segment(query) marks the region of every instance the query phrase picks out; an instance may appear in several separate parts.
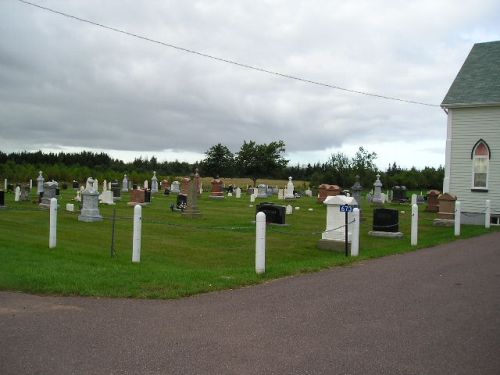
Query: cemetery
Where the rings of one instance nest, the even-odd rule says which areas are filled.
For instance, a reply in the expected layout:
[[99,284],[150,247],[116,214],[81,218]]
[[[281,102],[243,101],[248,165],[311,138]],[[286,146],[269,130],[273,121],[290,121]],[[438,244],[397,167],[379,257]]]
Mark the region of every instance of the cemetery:
[[[124,176],[124,180],[100,185],[92,178],[68,185],[68,189],[59,189],[56,181],[44,182],[41,172],[38,184],[31,189],[28,200],[17,199],[15,191],[0,191],[0,276],[0,288],[43,294],[153,298],[173,298],[254,284],[277,278],[339,266],[366,259],[405,252],[500,229],[497,225],[487,229],[481,226],[463,225],[458,238],[451,227],[433,224],[436,219],[451,220],[448,213],[436,211],[433,198],[426,204],[414,205],[418,214],[418,245],[411,244],[412,205],[408,198],[421,192],[407,191],[404,200],[400,194],[392,201],[381,191],[378,176],[372,193],[368,190],[362,191],[359,182],[350,190],[357,198],[351,197],[337,186],[325,186],[324,202],[318,202],[319,192],[293,196],[288,186],[296,181],[264,181],[259,189],[250,189],[234,180],[178,176],[175,181],[165,181],[163,176],[152,175],[162,180],[160,187],[153,178],[153,184],[133,181]],[[362,217],[359,228],[359,256],[347,256],[341,251],[331,249],[331,240],[344,245],[343,213],[337,210],[344,204],[359,208]],[[269,225],[265,226],[266,265],[265,272],[256,273],[255,265],[256,243],[256,213],[264,212]],[[48,191],[48,197],[57,199],[57,246],[49,247],[49,212],[43,191]],[[140,261],[131,261],[134,241],[134,210],[141,205],[142,242]],[[103,194],[103,188],[111,196],[99,201],[98,196]],[[230,193],[221,188],[222,184],[234,187]],[[381,236],[371,236],[372,231],[382,232]],[[350,247],[352,230],[349,226],[348,233]],[[346,214],[351,226],[352,217]]]

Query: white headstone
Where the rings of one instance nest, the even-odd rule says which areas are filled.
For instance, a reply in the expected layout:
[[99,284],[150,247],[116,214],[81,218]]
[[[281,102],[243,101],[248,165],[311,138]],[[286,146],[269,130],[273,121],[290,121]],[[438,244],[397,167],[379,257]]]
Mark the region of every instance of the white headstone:
[[122,192],[127,192],[128,190],[128,179],[126,174],[125,174],[123,179],[122,182]]
[[107,191],[108,189],[107,181],[105,179],[103,182],[103,190],[102,188],[103,193]]
[[180,185],[179,181],[173,181],[171,185],[171,193],[178,194],[180,193]]
[[78,190],[77,193],[76,197],[73,199],[76,201],[81,202],[81,190]]
[[93,183],[93,188],[97,193],[99,190],[98,179],[96,178]]
[[235,194],[236,198],[241,198],[241,188],[239,187],[238,186],[235,190]]
[[44,191],[44,179],[42,175],[42,171],[39,171],[39,176],[37,178],[37,193],[38,195]]
[[291,205],[287,205],[286,208],[286,214],[289,215],[293,213],[293,207]]
[[384,203],[381,190],[382,188],[382,184],[380,180],[380,174],[377,174],[376,176],[377,178],[374,184],[374,191],[372,201],[372,203]]
[[287,199],[291,199],[295,198],[294,193],[294,185],[292,181],[292,177],[289,177],[289,182],[287,183],[287,187],[286,189],[284,198]]
[[79,221],[87,222],[102,221],[103,219],[99,212],[98,201],[98,193],[95,187],[97,186],[95,182],[97,181],[92,180],[92,177],[88,177],[86,184],[86,188],[82,194],[82,206],[81,213],[78,218]]
[[105,190],[101,195],[101,202],[105,204],[111,205],[115,204],[114,201],[113,196],[113,192],[109,190]]
[[305,191],[305,195],[309,197],[312,197],[312,192],[309,188]]
[[230,192],[228,192],[227,195],[228,197],[232,197],[234,195]]
[[74,204],[68,203],[66,205],[66,211],[73,212],[74,212]]
[[252,194],[251,196],[250,194],[250,202],[253,202],[251,203],[255,202],[256,195]]
[[284,198],[284,189],[278,189],[278,198],[279,200],[283,200]]
[[21,188],[18,186],[16,186],[15,191],[15,202],[18,202],[20,199],[21,192]]
[[143,185],[145,190],[147,190],[149,188],[149,184],[148,180],[145,180]]
[[156,171],[154,171],[153,174],[152,180],[151,193],[155,193],[158,192],[158,181],[156,175]]

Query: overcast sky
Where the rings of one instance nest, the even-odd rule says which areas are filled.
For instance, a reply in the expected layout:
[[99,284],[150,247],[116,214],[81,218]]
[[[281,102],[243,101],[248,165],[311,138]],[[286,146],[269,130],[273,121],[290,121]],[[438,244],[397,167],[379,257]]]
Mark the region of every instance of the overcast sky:
[[[27,150],[62,151],[104,151],[114,157],[128,161],[140,156],[193,162],[202,159],[204,152],[219,142],[237,152],[245,139],[263,143],[284,139],[290,163],[325,162],[331,154],[340,151],[352,157],[359,146],[378,154],[377,165],[383,170],[394,161],[404,167],[443,166],[447,117],[441,108],[380,99],[302,82],[243,68],[128,36],[65,17],[13,0],[0,0],[0,150],[6,152]],[[31,0],[43,6],[162,42],[222,58],[289,75],[354,90],[439,105],[474,43],[500,39],[500,4],[499,0],[337,1],[297,1],[293,0],[241,1]]]

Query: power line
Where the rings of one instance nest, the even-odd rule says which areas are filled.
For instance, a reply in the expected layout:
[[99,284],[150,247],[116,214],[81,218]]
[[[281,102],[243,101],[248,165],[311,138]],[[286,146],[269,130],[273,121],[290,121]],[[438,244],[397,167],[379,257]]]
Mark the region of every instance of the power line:
[[197,55],[203,57],[248,69],[281,77],[315,85],[330,88],[347,92],[389,100],[432,107],[440,107],[439,105],[389,96],[350,89],[331,84],[311,80],[262,68],[232,60],[227,59],[211,55],[175,45],[150,38],[137,34],[99,23],[72,15],[34,3],[24,0],[16,0],[22,3],[59,15],[109,30],[154,43],[181,51]]

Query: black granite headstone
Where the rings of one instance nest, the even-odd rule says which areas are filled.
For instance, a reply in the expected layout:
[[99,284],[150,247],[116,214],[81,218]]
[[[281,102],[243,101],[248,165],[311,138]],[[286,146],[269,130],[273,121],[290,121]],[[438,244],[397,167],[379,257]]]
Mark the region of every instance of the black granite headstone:
[[0,191],[0,207],[6,206],[5,205],[5,198],[4,191]]
[[399,232],[399,211],[397,210],[382,208],[373,210],[373,231],[392,232]]
[[273,203],[265,202],[260,204],[256,208],[256,213],[260,212],[264,212],[266,215],[266,223],[272,223],[284,225],[285,224],[286,208],[285,206],[276,205]]
[[145,203],[151,203],[151,191],[150,189],[146,189],[144,193],[145,193]]
[[183,210],[187,205],[187,196],[183,194],[179,194],[177,197],[176,206],[177,209],[179,209]]

